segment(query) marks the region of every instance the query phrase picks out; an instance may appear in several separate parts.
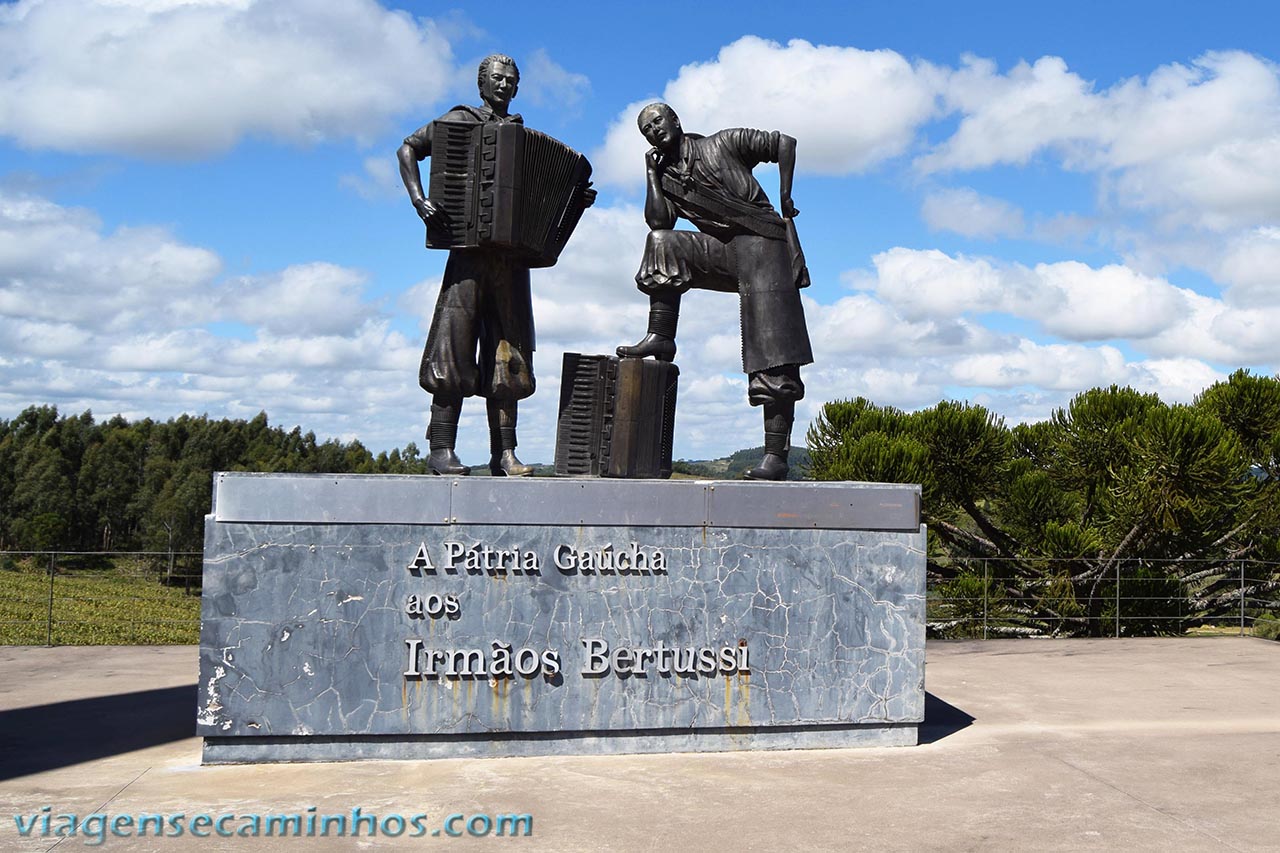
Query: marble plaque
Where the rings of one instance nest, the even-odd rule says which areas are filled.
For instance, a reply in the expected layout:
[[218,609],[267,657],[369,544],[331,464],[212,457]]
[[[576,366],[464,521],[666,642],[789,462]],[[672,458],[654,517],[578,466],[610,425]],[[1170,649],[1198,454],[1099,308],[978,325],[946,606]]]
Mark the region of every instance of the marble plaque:
[[215,479],[215,507],[206,524],[198,723],[208,762],[815,747],[914,744],[924,707],[925,531],[919,526],[918,487],[869,484],[662,482],[218,474]]

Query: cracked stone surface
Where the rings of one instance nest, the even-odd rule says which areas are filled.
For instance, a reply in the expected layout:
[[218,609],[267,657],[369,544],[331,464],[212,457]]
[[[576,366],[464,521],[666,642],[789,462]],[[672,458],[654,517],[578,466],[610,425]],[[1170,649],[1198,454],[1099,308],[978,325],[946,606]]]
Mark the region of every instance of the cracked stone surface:
[[[924,533],[837,530],[464,525],[280,524],[214,522],[206,524],[198,728],[211,744],[221,738],[470,736],[470,740],[513,733],[615,733],[634,737],[652,729],[681,733],[764,727],[887,726],[919,723],[924,709]],[[582,675],[588,660],[583,640],[594,638],[617,647],[735,648],[746,640],[750,672],[693,676],[663,675],[651,660],[642,674]],[[405,678],[409,639],[420,639],[424,650],[481,650],[488,665],[496,641],[538,652],[559,652],[559,676]],[[626,550],[632,542],[665,552],[666,575],[564,574],[552,561],[558,544],[584,550]],[[457,574],[445,571],[446,543],[537,553],[540,573],[469,573],[458,559]],[[458,617],[415,618],[405,611],[412,594],[457,597]],[[436,570],[412,572],[407,567],[424,543]],[[775,746],[803,745],[799,731],[794,738],[774,737]]]

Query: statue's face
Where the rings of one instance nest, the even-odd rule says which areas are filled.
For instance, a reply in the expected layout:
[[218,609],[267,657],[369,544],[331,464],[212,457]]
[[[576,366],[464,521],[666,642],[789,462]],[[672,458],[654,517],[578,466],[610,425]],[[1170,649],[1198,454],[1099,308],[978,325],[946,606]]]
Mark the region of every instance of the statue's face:
[[640,131],[651,145],[660,149],[668,149],[679,143],[682,133],[682,129],[678,118],[671,110],[660,107],[648,109],[640,116],[639,125]]
[[506,107],[515,95],[518,87],[518,77],[515,69],[508,65],[498,62],[493,62],[488,73],[484,78],[481,93],[482,99],[488,104],[494,107]]

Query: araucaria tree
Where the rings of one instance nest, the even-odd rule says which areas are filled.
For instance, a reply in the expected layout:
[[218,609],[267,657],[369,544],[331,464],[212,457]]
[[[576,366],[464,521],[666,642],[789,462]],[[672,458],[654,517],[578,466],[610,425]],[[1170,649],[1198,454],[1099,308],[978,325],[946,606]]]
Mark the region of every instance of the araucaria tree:
[[[930,615],[938,631],[966,624],[964,598],[970,599],[996,633],[1079,634],[1115,633],[1118,583],[1124,610],[1118,627],[1124,634],[1176,632],[1239,607],[1241,561],[1274,559],[1280,551],[1280,380],[1241,371],[1207,389],[1190,405],[1165,405],[1157,396],[1115,386],[1084,391],[1045,422],[1010,426],[981,406],[946,401],[912,414],[861,399],[828,403],[807,434],[815,479],[917,482],[923,486],[923,514],[930,531],[929,567],[951,605]],[[1253,571],[1246,597],[1275,592],[1276,573]]]

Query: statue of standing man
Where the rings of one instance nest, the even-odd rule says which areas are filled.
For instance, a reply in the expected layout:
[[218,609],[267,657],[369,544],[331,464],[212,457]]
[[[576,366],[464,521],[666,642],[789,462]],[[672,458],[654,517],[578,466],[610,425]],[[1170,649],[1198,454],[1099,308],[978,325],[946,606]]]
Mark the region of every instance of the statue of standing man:
[[[765,453],[760,463],[745,475],[750,479],[785,480],[795,403],[805,395],[799,367],[814,361],[798,289],[808,284],[808,274],[792,220],[798,214],[791,197],[795,160],[795,139],[783,133],[741,128],[727,129],[706,137],[684,132],[676,112],[663,102],[644,106],[637,119],[640,130],[652,147],[646,155],[647,191],[644,215],[650,228],[636,284],[650,299],[648,333],[637,345],[617,347],[617,356],[673,360],[681,294],[692,287],[736,293],[740,296],[743,371],[749,377],[748,390],[750,405],[763,407]],[[761,162],[778,162],[780,179],[779,216],[751,172]],[[677,217],[688,219],[699,231],[673,230]]]
[[[517,402],[533,394],[535,387],[532,359],[535,345],[528,265],[510,254],[493,248],[452,248],[449,255],[421,363],[419,382],[433,396],[427,436],[430,452],[427,463],[432,474],[463,475],[471,473],[454,452],[463,397],[478,395],[486,399],[491,451],[490,472],[499,476],[524,476],[534,470],[516,457]],[[518,89],[519,71],[512,57],[496,53],[480,62],[477,82],[483,103],[479,106],[458,105],[435,121],[466,123],[523,123],[522,117],[508,109]],[[424,194],[419,163],[431,155],[434,121],[407,137],[397,153],[401,177],[417,213],[429,227],[446,227],[449,217],[442,207]],[[593,204],[596,191],[586,190],[585,205]]]

